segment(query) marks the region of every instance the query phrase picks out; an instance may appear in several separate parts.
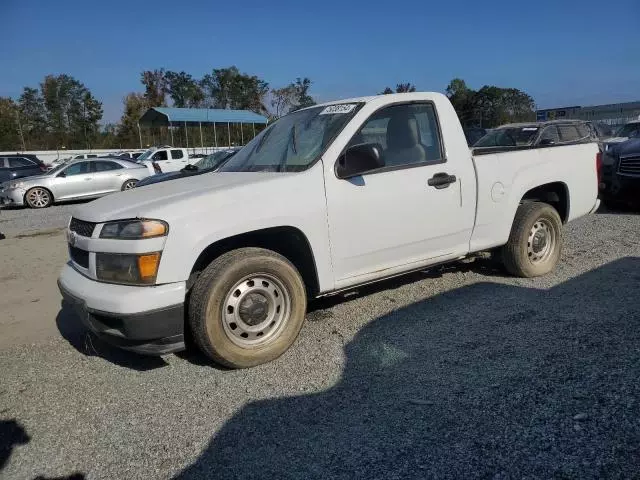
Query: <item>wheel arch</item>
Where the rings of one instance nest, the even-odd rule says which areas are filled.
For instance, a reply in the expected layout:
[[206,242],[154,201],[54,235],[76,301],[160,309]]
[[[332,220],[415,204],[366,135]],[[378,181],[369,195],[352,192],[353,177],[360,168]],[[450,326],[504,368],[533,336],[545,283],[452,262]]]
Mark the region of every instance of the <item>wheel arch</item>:
[[569,218],[570,206],[570,198],[568,186],[563,182],[558,181],[544,184],[529,189],[522,197],[519,204],[533,201],[537,201],[547,203],[555,208],[560,216],[563,224],[567,222]]
[[197,278],[200,272],[221,255],[235,249],[247,247],[256,247],[271,250],[287,258],[300,272],[309,296],[313,297],[320,291],[319,280],[314,254],[307,236],[298,228],[291,226],[277,226],[243,233],[215,241],[203,249],[192,266],[187,284],[187,288],[191,287]]

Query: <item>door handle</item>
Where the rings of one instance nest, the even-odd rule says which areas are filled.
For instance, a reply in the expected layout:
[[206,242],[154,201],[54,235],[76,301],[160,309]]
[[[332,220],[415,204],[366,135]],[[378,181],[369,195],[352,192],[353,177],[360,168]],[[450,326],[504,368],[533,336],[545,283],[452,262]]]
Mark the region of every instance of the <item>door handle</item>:
[[83,180],[88,181],[93,180],[90,178],[86,178]]
[[450,175],[444,172],[436,173],[433,177],[428,180],[428,185],[437,188],[435,189],[440,189],[447,188],[450,184],[454,183],[458,180],[455,175]]

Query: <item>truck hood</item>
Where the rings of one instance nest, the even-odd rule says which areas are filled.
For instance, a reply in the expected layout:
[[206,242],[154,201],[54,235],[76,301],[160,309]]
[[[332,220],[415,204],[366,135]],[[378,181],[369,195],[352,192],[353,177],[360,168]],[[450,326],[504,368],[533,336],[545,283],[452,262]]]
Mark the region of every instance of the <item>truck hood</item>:
[[[82,220],[99,223],[114,220],[134,218],[156,218],[169,221],[178,218],[185,208],[190,210],[211,208],[214,204],[220,204],[222,198],[226,204],[242,197],[255,194],[258,190],[258,184],[280,182],[296,173],[246,172],[224,172],[198,175],[150,185],[106,196],[81,206],[75,211],[73,216]],[[233,190],[244,190],[239,193],[229,194]]]

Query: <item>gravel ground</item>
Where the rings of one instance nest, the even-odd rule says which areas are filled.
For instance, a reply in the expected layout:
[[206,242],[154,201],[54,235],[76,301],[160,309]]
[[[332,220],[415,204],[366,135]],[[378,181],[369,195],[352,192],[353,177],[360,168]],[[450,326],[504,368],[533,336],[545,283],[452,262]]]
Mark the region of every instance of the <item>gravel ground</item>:
[[22,207],[18,207],[9,209],[5,208],[0,211],[0,232],[8,238],[18,235],[28,234],[45,229],[46,230],[61,229],[66,227],[68,223],[74,208],[80,203],[78,202],[56,205],[43,209],[30,209]]
[[[18,335],[22,341],[0,347],[0,477],[22,479],[80,474],[92,479],[134,478],[291,479],[556,478],[560,479],[640,478],[640,300],[640,215],[607,213],[590,216],[568,225],[562,262],[553,274],[537,279],[508,278],[489,261],[438,268],[365,289],[348,296],[316,302],[294,348],[270,364],[243,371],[226,371],[212,366],[196,353],[144,358],[115,350],[86,335],[73,315],[57,301],[40,321],[54,325],[50,337]],[[62,241],[61,236],[31,238],[47,250]],[[34,265],[26,259],[24,268],[12,263],[16,279],[33,271]],[[0,327],[0,337],[22,327],[19,321]],[[55,282],[55,274],[45,273],[43,281]],[[25,301],[19,306],[27,315],[31,304]]]

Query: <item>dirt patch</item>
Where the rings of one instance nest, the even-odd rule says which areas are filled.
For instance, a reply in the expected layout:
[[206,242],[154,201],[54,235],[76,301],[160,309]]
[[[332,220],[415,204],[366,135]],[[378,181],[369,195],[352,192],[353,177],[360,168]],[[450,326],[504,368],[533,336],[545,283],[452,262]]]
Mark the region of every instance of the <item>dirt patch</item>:
[[0,347],[21,344],[32,343],[48,339],[58,334],[55,319],[60,307],[61,298],[57,286],[57,277],[68,256],[66,241],[64,235],[60,229],[36,232],[41,234],[12,237],[3,240],[0,249],[0,323]]
[[16,235],[12,238],[21,239],[25,238],[42,237],[49,237],[57,235],[65,230],[65,228],[54,228],[56,229],[43,230],[22,234]]

